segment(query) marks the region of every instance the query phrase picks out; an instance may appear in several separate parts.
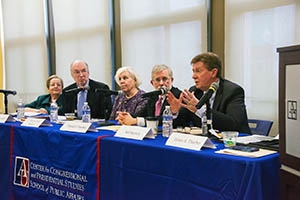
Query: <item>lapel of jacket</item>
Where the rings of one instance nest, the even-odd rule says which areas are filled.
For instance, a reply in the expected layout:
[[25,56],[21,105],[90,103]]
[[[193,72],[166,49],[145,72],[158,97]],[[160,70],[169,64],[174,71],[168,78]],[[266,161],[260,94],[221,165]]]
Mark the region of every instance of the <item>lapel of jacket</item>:
[[224,80],[222,79],[220,79],[219,88],[218,87],[217,91],[213,104],[213,108],[214,110],[218,109],[218,108],[220,105],[221,101],[223,97],[223,96]]

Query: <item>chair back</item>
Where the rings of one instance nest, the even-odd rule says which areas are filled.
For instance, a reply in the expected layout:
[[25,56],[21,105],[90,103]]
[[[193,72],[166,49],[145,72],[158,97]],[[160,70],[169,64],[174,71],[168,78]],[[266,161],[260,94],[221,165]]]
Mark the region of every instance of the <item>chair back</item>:
[[250,128],[252,134],[261,135],[263,135],[268,136],[272,126],[273,122],[274,121],[264,120],[252,119],[248,119],[249,128]]

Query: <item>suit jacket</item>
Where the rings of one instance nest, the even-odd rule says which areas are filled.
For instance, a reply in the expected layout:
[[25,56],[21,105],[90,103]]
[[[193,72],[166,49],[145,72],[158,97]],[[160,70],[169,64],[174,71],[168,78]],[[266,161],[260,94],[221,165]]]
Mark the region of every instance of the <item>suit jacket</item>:
[[[159,97],[157,96],[153,96],[148,99],[148,103],[147,104],[144,108],[143,110],[142,110],[138,113],[132,116],[135,117],[154,117],[155,115],[155,105]],[[159,117],[158,116],[159,124],[160,126],[162,123],[162,114],[164,110],[166,105],[169,105],[167,101],[165,100],[162,105]],[[182,91],[176,87],[172,86],[171,90],[170,90],[174,95],[178,99]]]
[[[251,133],[248,124],[248,120],[245,103],[244,102],[245,97],[243,88],[236,84],[228,80],[220,79],[220,83],[213,103],[212,114],[212,122],[213,128],[222,131],[226,131],[233,130],[238,131],[244,133]],[[201,127],[201,119],[193,113],[188,110],[182,107],[176,120],[177,126],[196,126]],[[189,89],[189,90],[194,92],[195,96],[200,99],[204,92],[194,86]]]
[[[48,114],[50,114],[50,109],[51,99],[50,94],[45,94],[37,97],[37,99],[30,103],[25,105],[25,107],[33,108],[38,109],[43,108],[47,110]],[[61,115],[63,114],[62,101],[61,94],[56,101],[56,102],[58,106],[58,114]]]
[[[112,104],[110,95],[106,95],[102,92],[96,91],[96,89],[100,89],[109,90],[109,86],[106,85],[106,84],[89,79],[89,89],[87,95],[87,101],[90,107],[91,111],[91,118],[102,119],[108,119],[110,115],[112,107]],[[77,113],[77,96],[78,92],[66,92],[64,91],[69,90],[77,87],[76,83],[74,83],[63,89],[62,97],[63,99],[63,109],[64,113]]]

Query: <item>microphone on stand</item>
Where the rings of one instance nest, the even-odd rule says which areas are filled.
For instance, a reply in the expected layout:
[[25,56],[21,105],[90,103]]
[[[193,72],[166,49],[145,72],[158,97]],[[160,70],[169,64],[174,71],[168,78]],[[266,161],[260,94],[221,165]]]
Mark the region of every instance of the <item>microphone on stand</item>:
[[15,95],[18,93],[16,91],[8,90],[4,90],[0,89],[0,93],[3,93],[4,95],[4,100],[5,110],[5,114],[9,113],[8,112],[8,97],[6,97],[10,94]]
[[16,91],[10,90],[4,90],[0,89],[0,93],[2,93],[6,95],[13,94],[11,95],[15,95],[18,93]]
[[104,94],[105,95],[118,95],[123,93],[121,90],[117,91],[110,90],[106,89],[97,88],[96,87],[95,92],[100,92]]
[[200,109],[207,101],[208,100],[210,99],[212,95],[218,88],[219,87],[217,83],[215,82],[213,83],[212,83],[207,92],[203,94],[203,95],[200,99],[196,106],[197,109]]
[[151,92],[145,93],[142,95],[143,98],[156,96],[160,95],[164,95],[167,94],[168,90],[169,92],[169,89],[165,87],[162,87],[157,90]]
[[91,89],[90,88],[89,86],[85,86],[84,88],[75,88],[69,89],[64,91],[65,93],[76,92],[87,90]]

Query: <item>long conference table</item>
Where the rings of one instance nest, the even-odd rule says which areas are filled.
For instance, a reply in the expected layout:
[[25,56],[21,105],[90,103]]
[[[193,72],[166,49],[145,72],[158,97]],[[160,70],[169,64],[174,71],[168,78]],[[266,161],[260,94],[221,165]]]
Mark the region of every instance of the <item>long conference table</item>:
[[241,199],[258,200],[279,199],[279,170],[280,166],[278,153],[258,158],[251,158],[220,154],[214,152],[225,147],[222,143],[216,143],[217,149],[203,148],[199,151],[184,149],[165,145],[167,139],[159,135],[154,139],[137,140],[113,137],[115,132],[108,130],[100,130],[96,132],[78,133],[59,130],[62,125],[54,124],[50,127],[41,127],[37,128],[21,126],[20,122],[0,123],[0,199],[29,200],[38,199],[111,200],[160,199],[164,200],[225,199]]

